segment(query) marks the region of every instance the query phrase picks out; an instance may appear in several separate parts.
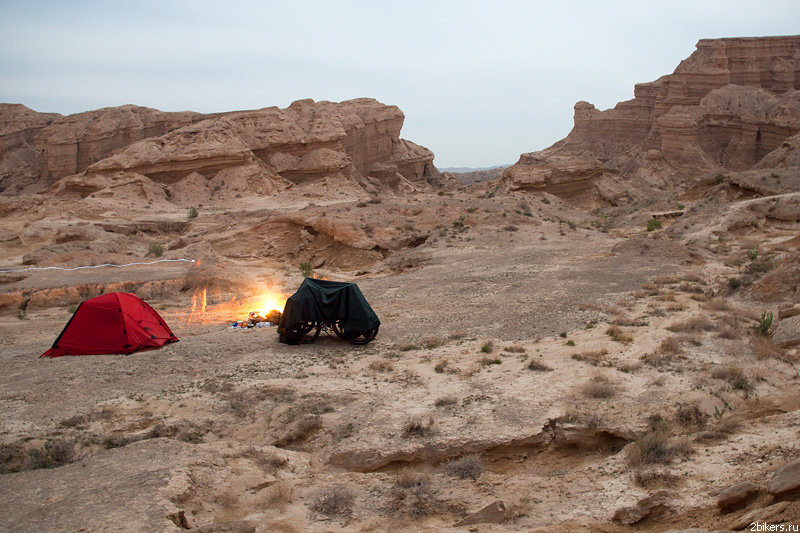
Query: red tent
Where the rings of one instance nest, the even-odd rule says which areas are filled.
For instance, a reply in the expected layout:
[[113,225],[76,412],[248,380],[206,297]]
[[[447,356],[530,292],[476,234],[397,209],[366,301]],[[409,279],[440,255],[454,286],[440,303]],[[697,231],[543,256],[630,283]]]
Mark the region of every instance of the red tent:
[[128,354],[136,351],[159,348],[165,344],[179,341],[159,315],[152,307],[133,294],[129,293],[110,293],[82,302],[50,349],[41,356],[57,357],[64,355]]

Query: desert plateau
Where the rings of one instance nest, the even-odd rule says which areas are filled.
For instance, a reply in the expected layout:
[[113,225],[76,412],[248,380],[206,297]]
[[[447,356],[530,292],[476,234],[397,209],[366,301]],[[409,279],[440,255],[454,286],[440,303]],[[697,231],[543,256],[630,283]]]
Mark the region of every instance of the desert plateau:
[[[216,113],[168,112],[128,104],[65,116],[35,111],[19,103],[0,106],[0,530],[92,532],[499,531],[563,532],[740,531],[761,522],[797,532],[800,521],[800,36],[706,39],[670,74],[635,86],[635,97],[603,111],[584,101],[574,104],[574,127],[566,138],[507,167],[462,175],[437,169],[432,151],[401,136],[405,115],[399,107],[367,97],[339,102],[299,99],[287,107]],[[252,311],[279,310],[306,276],[356,283],[382,323],[374,341],[359,346],[323,332],[314,343],[281,344],[276,327],[233,328]],[[108,292],[130,292],[152,305],[180,341],[129,355],[38,357],[51,347],[81,302]]]

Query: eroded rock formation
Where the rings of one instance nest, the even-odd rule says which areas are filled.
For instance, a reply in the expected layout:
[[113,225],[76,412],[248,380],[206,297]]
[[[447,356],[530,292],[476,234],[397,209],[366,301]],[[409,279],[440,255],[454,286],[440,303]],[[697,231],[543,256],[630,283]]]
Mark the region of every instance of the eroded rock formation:
[[627,189],[653,190],[680,184],[711,170],[747,171],[773,151],[780,148],[784,140],[800,131],[800,36],[777,37],[700,40],[695,52],[678,66],[673,73],[650,83],[636,84],[634,100],[619,103],[612,109],[600,111],[587,102],[577,102],[574,112],[574,128],[567,137],[542,152],[521,155],[520,161],[505,172],[504,177],[511,189],[539,189],[583,201],[592,190],[596,199],[616,203],[620,187],[595,187],[600,177],[625,179]]
[[295,102],[287,109],[272,107],[254,111],[237,112],[186,126],[161,136],[134,143],[125,149],[88,167],[85,179],[97,176],[139,175],[169,187],[170,196],[179,202],[181,189],[209,189],[212,195],[227,188],[241,193],[264,195],[292,186],[335,177],[358,182],[371,176],[386,180],[401,178],[414,183],[425,183],[440,176],[433,164],[433,153],[399,137],[405,115],[395,106],[388,106],[371,99],[358,99],[340,103],[303,100]]
[[[399,137],[405,116],[399,108],[364,98],[339,103],[299,100],[286,109],[273,107],[257,110],[206,115],[190,112],[170,113],[130,105],[67,116],[37,113],[21,105],[4,104],[0,109],[0,190],[7,195],[49,186],[65,177],[67,181],[56,186],[55,194],[77,193],[81,198],[108,189],[108,185],[148,180],[167,188],[168,200],[181,205],[198,201],[197,192],[209,191],[202,200],[230,200],[242,195],[270,195],[292,186],[336,177],[359,184],[370,193],[387,186],[397,189],[412,189],[446,181],[433,165],[433,152]],[[191,199],[181,201],[185,192],[192,191]]]

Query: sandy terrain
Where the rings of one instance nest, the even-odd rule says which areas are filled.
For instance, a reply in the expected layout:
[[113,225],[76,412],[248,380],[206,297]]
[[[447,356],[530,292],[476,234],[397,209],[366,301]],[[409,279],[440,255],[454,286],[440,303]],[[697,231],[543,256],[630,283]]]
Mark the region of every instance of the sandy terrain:
[[[753,235],[731,235],[724,254],[712,246],[682,246],[661,231],[647,232],[635,217],[605,229],[596,217],[547,203],[530,217],[513,213],[518,197],[491,199],[475,194],[457,199],[472,207],[464,224],[440,224],[423,245],[398,251],[361,271],[316,270],[331,279],[356,281],[383,323],[376,341],[361,348],[323,335],[313,345],[289,346],[279,343],[275,329],[231,330],[224,309],[210,301],[208,320],[190,319],[192,290],[149,300],[181,340],[160,350],[133,354],[39,359],[70,317],[65,307],[31,308],[24,321],[10,314],[1,316],[0,440],[5,468],[22,471],[0,475],[0,529],[15,531],[175,531],[229,521],[261,531],[529,531],[657,531],[695,527],[724,531],[749,512],[773,503],[764,491],[743,507],[724,514],[715,507],[718,491],[745,479],[763,486],[780,466],[800,456],[796,350],[779,349],[751,333],[766,305],[730,288],[727,279],[738,274]],[[12,289],[147,280],[184,280],[191,276],[191,264],[167,263],[157,267],[69,272],[30,272],[26,278],[5,284]],[[295,265],[239,257],[226,265],[291,294],[302,279]],[[664,502],[632,527],[611,520],[616,511],[662,490]],[[72,461],[56,468],[30,469],[31,458],[46,456],[47,445],[66,440],[75,447]],[[455,526],[461,519],[500,499],[504,510],[485,523]],[[774,522],[798,523],[800,504],[794,500]],[[661,437],[657,457],[641,457],[646,437]],[[385,211],[411,203],[408,199],[376,206]],[[421,203],[444,203],[451,200],[432,196]]]

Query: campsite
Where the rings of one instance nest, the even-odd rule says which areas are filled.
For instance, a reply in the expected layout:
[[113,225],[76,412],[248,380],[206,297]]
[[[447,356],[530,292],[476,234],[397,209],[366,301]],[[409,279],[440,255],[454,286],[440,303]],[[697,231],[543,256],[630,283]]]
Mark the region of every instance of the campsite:
[[262,102],[248,110],[211,112],[167,111],[127,104],[67,115],[38,111],[19,103],[0,106],[0,531],[265,533],[307,531],[582,532],[743,531],[757,524],[796,526],[800,517],[800,36],[701,39],[674,72],[634,86],[633,98],[602,111],[582,99],[573,105],[573,130],[548,148],[520,154],[515,164],[463,173],[436,168],[433,150],[399,136],[411,114],[369,96],[336,102],[303,98],[282,107]]

